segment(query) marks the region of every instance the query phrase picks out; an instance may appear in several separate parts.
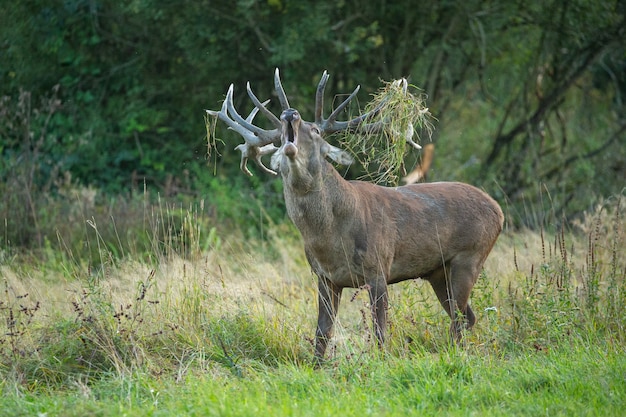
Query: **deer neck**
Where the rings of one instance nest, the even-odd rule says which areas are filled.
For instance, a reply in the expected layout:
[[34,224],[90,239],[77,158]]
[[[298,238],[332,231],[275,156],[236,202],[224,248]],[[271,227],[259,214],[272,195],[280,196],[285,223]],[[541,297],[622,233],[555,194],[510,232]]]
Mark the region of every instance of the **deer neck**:
[[284,184],[284,194],[288,215],[298,228],[305,239],[309,233],[316,235],[322,230],[336,227],[336,214],[349,209],[355,205],[350,183],[343,178],[330,163],[322,159],[321,162],[308,167],[304,170],[296,169],[295,164],[282,172]]

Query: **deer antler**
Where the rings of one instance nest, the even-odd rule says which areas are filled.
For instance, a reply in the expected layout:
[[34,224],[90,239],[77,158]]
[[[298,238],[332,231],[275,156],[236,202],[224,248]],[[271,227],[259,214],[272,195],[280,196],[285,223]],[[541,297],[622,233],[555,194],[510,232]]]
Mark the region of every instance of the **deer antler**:
[[331,113],[326,120],[323,116],[323,105],[325,88],[329,77],[328,71],[324,71],[317,88],[316,93],[315,116],[315,122],[326,135],[345,130],[357,130],[364,133],[374,133],[380,131],[383,125],[382,122],[378,122],[367,124],[363,124],[366,120],[375,116],[381,111],[382,105],[369,112],[354,118],[348,121],[338,121],[336,120],[340,112],[344,110],[357,94],[360,89],[360,85],[356,87],[354,91]]
[[[323,104],[325,88],[329,77],[328,73],[324,71],[317,88],[316,94],[315,117],[315,123],[321,128],[324,133],[329,134],[345,130],[355,131],[372,134],[379,133],[383,130],[386,121],[385,119],[370,123],[364,123],[369,119],[376,117],[384,107],[386,103],[382,102],[375,108],[371,111],[347,121],[340,122],[336,120],[340,112],[344,110],[360,90],[360,86],[357,86],[353,92],[331,113],[326,120],[323,116]],[[422,147],[413,141],[414,131],[413,125],[410,122],[406,132],[392,132],[394,136],[402,136],[407,143],[419,150]],[[394,86],[401,87],[404,94],[408,94],[408,81],[404,78],[394,81]]]
[[[220,111],[205,110],[210,115],[218,118],[243,137],[244,143],[234,148],[242,152],[240,167],[243,172],[252,177],[252,174],[247,167],[247,159],[253,159],[258,166],[265,172],[274,175],[278,174],[264,165],[261,160],[262,156],[274,153],[278,149],[272,143],[280,138],[280,121],[265,107],[269,101],[261,102],[253,93],[248,82],[247,88],[248,94],[253,102],[255,107],[246,119],[240,116],[236,110],[233,103],[233,94],[234,86],[231,84],[226,95],[226,97]],[[272,130],[266,130],[258,127],[252,124],[253,119],[260,110],[272,123],[276,128]]]
[[[218,118],[243,137],[244,143],[234,148],[242,152],[240,168],[245,174],[253,176],[247,167],[248,160],[252,159],[264,172],[277,175],[275,171],[268,168],[263,164],[261,158],[266,155],[274,153],[279,149],[272,144],[281,138],[281,121],[265,107],[269,101],[261,102],[252,91],[249,83],[247,83],[247,92],[255,107],[245,120],[236,110],[233,103],[233,85],[231,84],[227,92],[223,105],[219,111],[206,110],[209,115]],[[363,133],[378,133],[382,131],[386,123],[385,118],[371,123],[366,122],[378,115],[385,105],[384,101],[372,110],[347,121],[337,121],[337,117],[349,104],[360,90],[360,85],[325,119],[323,115],[323,105],[325,88],[330,75],[325,70],[316,89],[315,120],[324,136],[330,134],[345,130]],[[280,103],[283,110],[288,110],[290,106],[281,82],[278,68],[276,68],[274,78],[275,89]],[[252,124],[254,118],[259,111],[265,115],[275,128],[271,130],[266,130]],[[416,148],[420,148],[412,139],[414,131],[413,126],[409,125],[407,132],[393,132],[394,135],[402,135],[408,143]],[[406,95],[408,83],[406,79],[395,81]]]
[[[405,141],[416,149],[419,150],[423,148],[420,145],[413,141],[413,137],[415,133],[414,127],[412,123],[409,123],[406,132],[393,132],[395,136],[404,136]],[[401,88],[404,95],[408,95],[408,82],[406,78],[402,78],[394,81],[393,85]],[[423,114],[428,112],[428,108],[420,110]]]

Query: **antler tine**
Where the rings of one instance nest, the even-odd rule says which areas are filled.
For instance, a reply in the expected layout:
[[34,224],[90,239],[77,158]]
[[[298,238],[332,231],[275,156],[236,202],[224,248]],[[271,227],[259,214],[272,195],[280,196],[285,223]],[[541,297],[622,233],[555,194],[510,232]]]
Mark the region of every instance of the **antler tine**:
[[402,89],[403,94],[407,94],[408,90],[408,83],[407,79],[403,77],[403,78],[394,81],[393,84],[395,86],[401,87]]
[[[257,142],[262,146],[274,141],[274,140],[281,135],[278,129],[270,130],[269,131],[258,127],[247,121],[241,116],[239,115],[234,106],[233,101],[233,88],[229,88],[226,98],[226,103],[229,114],[233,117],[234,121],[246,130],[251,132],[257,136],[258,138]],[[264,107],[262,106],[258,109],[263,112]]]
[[[254,146],[250,146],[246,143],[237,146],[235,149],[242,151],[242,158],[240,164],[240,169],[249,176],[254,176],[247,167],[247,160],[252,158],[259,168],[266,173],[274,175],[277,175],[277,172],[266,167],[260,159],[265,155],[274,153],[278,149],[271,143],[260,147]],[[268,99],[261,103],[253,93],[248,82],[247,87],[248,93],[255,106],[245,120],[250,123],[252,123],[255,116],[260,111],[274,123],[275,125],[280,126],[280,122],[265,106],[271,101]]]
[[281,82],[278,68],[276,68],[275,73],[274,81],[275,85],[275,89],[277,94],[283,110],[286,110],[290,108],[290,106]]
[[[223,103],[220,111],[206,110],[207,114],[214,117],[218,117],[218,119],[222,121],[229,126],[230,129],[234,130],[245,138],[245,136],[251,134],[251,133],[233,120],[228,116],[228,109],[227,99]],[[232,96],[233,85],[232,83],[229,87],[227,94],[227,97]],[[252,140],[259,141],[255,136]]]
[[[244,139],[248,143],[252,146],[263,146],[274,141],[276,138],[280,137],[280,132],[276,129],[269,131],[257,127],[244,119],[236,112],[232,103],[233,85],[231,84],[227,93],[226,98],[222,105],[220,111],[205,110],[208,114],[219,119],[229,126],[229,128],[240,134]],[[229,113],[234,113],[233,117],[236,121],[229,117]]]
[[[226,95],[226,98],[219,111],[206,110],[208,114],[219,119],[243,137],[244,143],[239,145],[235,148],[242,153],[240,166],[243,172],[252,177],[252,174],[247,167],[247,160],[252,158],[259,167],[265,172],[276,175],[276,172],[264,166],[261,160],[262,156],[273,153],[278,149],[272,143],[280,136],[280,132],[278,128],[273,130],[264,130],[253,125],[252,122],[258,111],[267,112],[265,106],[270,100],[260,103],[258,98],[255,103],[255,107],[246,119],[243,119],[236,111],[232,102],[234,86],[231,84]],[[232,115],[233,119],[229,116],[229,112]]]
[[[406,132],[402,133],[398,132],[393,132],[397,136],[404,136],[405,141],[414,148],[418,150],[423,149],[420,145],[413,141],[413,137],[415,133],[414,127],[412,123],[409,123]],[[393,82],[394,86],[401,88],[404,95],[408,95],[408,80],[404,77],[400,79]],[[424,113],[428,112],[428,108],[419,111]]]
[[277,172],[266,167],[263,163],[261,159],[264,155],[272,154],[278,149],[271,143],[261,147],[251,146],[246,142],[235,147],[235,149],[241,151],[242,155],[240,165],[240,169],[249,176],[254,176],[247,167],[247,163],[248,159],[252,158],[262,171],[273,175],[277,175]]
[[276,128],[280,128],[281,124],[280,120],[272,113],[265,107],[270,100],[269,99],[262,103],[260,101],[253,92],[251,88],[249,81],[247,84],[247,91],[250,98],[255,106],[255,110],[260,110],[271,122]]
[[324,122],[323,115],[323,109],[324,95],[325,89],[329,76],[329,74],[325,70],[319,82],[316,92],[315,109],[315,122],[318,126],[322,126]]
[[343,130],[349,127],[349,122],[337,122],[336,119],[340,112],[344,110],[360,90],[360,85],[357,85],[354,91],[334,110],[324,122],[324,124],[327,124],[330,132],[336,131]]
[[336,120],[339,115],[349,104],[354,98],[360,90],[360,85],[356,87],[354,91],[331,113],[327,119],[323,118],[323,110],[324,92],[329,76],[325,70],[317,87],[316,94],[315,121],[320,127],[325,134],[330,134],[344,130],[357,130],[367,133],[375,133],[382,129],[383,123],[379,122],[364,125],[363,122],[379,113],[383,106],[379,106],[373,110],[348,121],[338,121]]
[[[255,108],[253,108],[251,112],[245,120],[250,123],[252,123],[254,118],[258,112],[260,108],[255,106]],[[259,105],[263,107],[265,107],[270,101],[269,99],[261,103],[259,101]]]
[[[261,170],[272,175],[278,175],[275,171],[268,168],[263,164],[261,158],[265,155],[274,153],[278,149],[271,143],[261,146],[250,146],[247,140],[246,142],[235,147],[235,149],[242,152],[242,156],[240,164],[240,169],[249,176],[254,176],[247,167],[247,163],[248,159],[253,159],[254,161]],[[254,97],[256,99],[255,106],[245,120],[250,123],[252,123],[254,118],[259,111],[265,111],[275,118],[265,107],[270,101],[269,99],[261,103]]]

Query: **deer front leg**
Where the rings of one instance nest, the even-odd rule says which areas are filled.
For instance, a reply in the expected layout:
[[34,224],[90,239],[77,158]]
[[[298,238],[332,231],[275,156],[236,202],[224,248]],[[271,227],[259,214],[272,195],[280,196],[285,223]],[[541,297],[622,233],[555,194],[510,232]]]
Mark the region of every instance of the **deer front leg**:
[[319,297],[318,314],[318,321],[316,335],[315,358],[317,367],[322,362],[328,343],[331,338],[334,324],[341,296],[342,289],[330,281],[330,280],[320,276],[318,279],[318,293]]
[[383,277],[382,279],[370,285],[369,290],[370,304],[373,321],[373,326],[377,341],[380,348],[384,345],[387,322],[388,300],[387,285],[385,280]]

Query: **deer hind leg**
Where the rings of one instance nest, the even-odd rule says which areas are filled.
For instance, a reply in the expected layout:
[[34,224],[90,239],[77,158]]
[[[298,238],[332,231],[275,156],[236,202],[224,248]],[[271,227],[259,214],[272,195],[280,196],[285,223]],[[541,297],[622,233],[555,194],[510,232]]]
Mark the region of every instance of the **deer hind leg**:
[[471,328],[475,323],[476,320],[475,315],[468,303],[470,294],[478,274],[479,268],[473,267],[465,262],[461,262],[453,260],[449,266],[442,267],[430,275],[429,281],[441,304],[452,320],[450,331],[452,337],[457,343],[461,342],[463,330]]
[[332,336],[333,328],[341,297],[342,289],[324,277],[318,277],[318,321],[316,333],[316,340],[315,353],[316,365],[319,365],[323,359],[328,343]]

